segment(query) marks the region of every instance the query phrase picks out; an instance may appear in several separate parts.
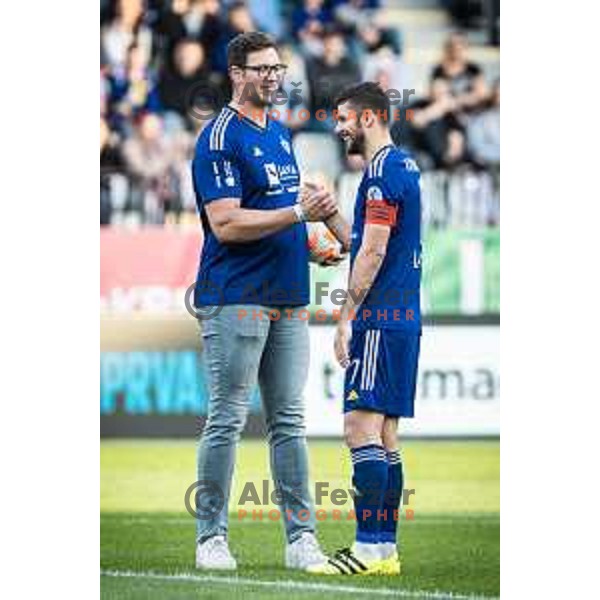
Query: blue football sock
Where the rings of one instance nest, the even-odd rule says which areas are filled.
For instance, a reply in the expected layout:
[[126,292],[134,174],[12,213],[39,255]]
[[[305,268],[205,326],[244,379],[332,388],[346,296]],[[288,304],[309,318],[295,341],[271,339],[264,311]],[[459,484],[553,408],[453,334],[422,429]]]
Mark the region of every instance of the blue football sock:
[[[402,497],[403,487],[403,467],[399,450],[387,451],[387,483],[386,490],[383,501],[383,510],[385,514],[381,524],[381,529],[379,541],[383,543],[396,543],[397,528],[399,516],[399,508]],[[397,510],[397,519],[393,518]]]
[[384,448],[376,443],[351,449],[351,453],[354,473],[352,482],[354,487],[355,493],[354,503],[357,522],[356,542],[375,544],[379,542],[379,534],[382,517],[381,512],[383,498],[386,488],[388,476],[388,467]]

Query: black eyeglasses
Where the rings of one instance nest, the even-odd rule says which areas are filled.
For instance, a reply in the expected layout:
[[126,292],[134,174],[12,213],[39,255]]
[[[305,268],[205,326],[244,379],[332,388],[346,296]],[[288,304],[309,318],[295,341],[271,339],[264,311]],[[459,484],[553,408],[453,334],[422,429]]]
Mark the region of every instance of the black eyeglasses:
[[251,65],[245,65],[241,68],[253,71],[263,78],[269,76],[273,74],[278,77],[283,76],[286,72],[287,68],[287,64],[280,64],[270,65],[264,64],[255,66]]

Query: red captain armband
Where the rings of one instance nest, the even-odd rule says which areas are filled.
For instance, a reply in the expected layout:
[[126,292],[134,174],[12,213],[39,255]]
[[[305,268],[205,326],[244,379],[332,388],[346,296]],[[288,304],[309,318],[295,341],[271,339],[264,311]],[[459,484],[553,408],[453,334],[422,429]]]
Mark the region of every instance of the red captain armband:
[[398,206],[389,203],[385,200],[379,199],[371,199],[366,201],[366,224],[372,224],[394,226],[397,220]]

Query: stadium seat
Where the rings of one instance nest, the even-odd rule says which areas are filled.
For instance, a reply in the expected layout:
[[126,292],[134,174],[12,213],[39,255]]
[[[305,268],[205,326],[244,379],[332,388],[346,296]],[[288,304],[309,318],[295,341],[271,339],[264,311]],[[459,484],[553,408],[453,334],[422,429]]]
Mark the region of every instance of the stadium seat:
[[476,173],[468,171],[450,177],[448,189],[448,202],[451,219],[450,225],[454,227],[484,227],[497,219],[496,195],[494,193],[492,177],[487,173]]
[[425,226],[438,227],[442,227],[447,225],[449,221],[449,209],[447,201],[448,173],[442,171],[431,171],[422,173],[421,181],[422,199],[422,207],[423,223]]
[[129,196],[130,191],[129,188],[129,182],[126,176],[120,173],[116,173],[109,176],[109,185],[112,211],[122,211],[125,209]]

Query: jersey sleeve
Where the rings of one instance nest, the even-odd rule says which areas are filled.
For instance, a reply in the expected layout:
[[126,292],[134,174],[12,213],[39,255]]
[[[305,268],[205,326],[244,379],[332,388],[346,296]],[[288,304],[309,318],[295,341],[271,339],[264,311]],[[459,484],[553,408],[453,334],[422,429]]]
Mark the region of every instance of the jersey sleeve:
[[242,193],[239,163],[231,143],[226,142],[217,149],[211,148],[208,136],[202,136],[198,143],[192,166],[194,187],[200,204],[204,205],[212,201],[223,198],[241,198]]
[[382,225],[395,226],[398,220],[399,214],[402,209],[403,195],[401,169],[394,165],[392,160],[388,159],[381,163],[370,166],[367,174],[365,207],[366,205],[365,223]]

